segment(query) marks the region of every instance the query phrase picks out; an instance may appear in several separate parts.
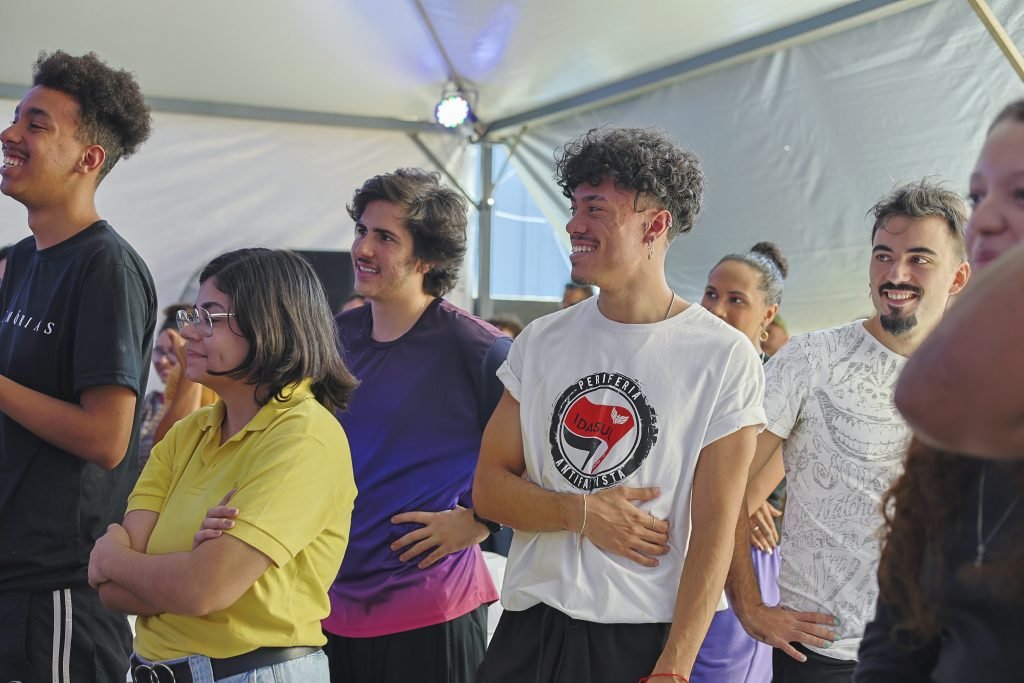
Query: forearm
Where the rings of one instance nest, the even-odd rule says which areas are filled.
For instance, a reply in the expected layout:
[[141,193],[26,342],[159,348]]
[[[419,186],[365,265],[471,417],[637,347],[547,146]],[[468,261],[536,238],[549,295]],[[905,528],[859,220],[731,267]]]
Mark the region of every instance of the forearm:
[[[662,655],[656,668],[656,672],[671,672],[689,676],[698,652],[703,642],[721,596],[730,564],[734,526],[723,522],[720,516],[702,529],[696,526],[693,530],[680,582],[672,624]],[[749,559],[749,544],[744,540],[741,544]]]
[[762,469],[752,477],[747,487],[746,501],[748,516],[767,499],[785,477],[785,472],[781,447],[778,447]]
[[754,569],[748,540],[750,535],[749,526],[746,515],[741,512],[735,528],[731,562],[729,566],[725,587],[727,597],[734,612],[742,624],[748,611],[753,607],[762,603],[760,588]]
[[200,616],[210,611],[208,590],[209,582],[202,580],[191,580],[197,574],[192,565],[193,553],[175,553],[159,555],[148,555],[123,546],[104,557],[100,570],[114,583],[140,599],[154,613],[170,613],[189,616]]
[[103,416],[91,415],[83,405],[63,401],[19,384],[7,377],[0,375],[0,411],[41,439],[79,458],[108,469],[116,467],[122,460],[127,450],[134,416],[134,401],[128,410],[127,403],[115,413]]
[[579,532],[583,524],[584,502],[581,495],[547,491],[516,474],[493,467],[484,467],[477,470],[473,490],[473,499],[476,513],[481,517],[518,530],[536,532],[569,530]]
[[191,381],[182,372],[176,384],[175,392],[154,432],[154,443],[160,442],[174,424],[199,408],[201,403],[202,385]]
[[154,616],[162,613],[162,612],[124,587],[112,581],[99,585],[97,590],[102,603],[108,610],[141,616]]

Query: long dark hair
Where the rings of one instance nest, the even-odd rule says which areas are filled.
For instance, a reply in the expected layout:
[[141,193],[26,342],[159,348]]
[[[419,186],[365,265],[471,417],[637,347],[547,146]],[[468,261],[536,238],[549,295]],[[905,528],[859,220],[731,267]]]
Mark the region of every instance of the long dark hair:
[[337,330],[320,281],[309,263],[291,251],[260,248],[247,248],[226,253],[212,260],[201,272],[200,283],[215,277],[217,289],[230,297],[235,315],[230,321],[250,343],[248,354],[236,368],[216,373],[256,385],[256,402],[263,406],[272,399],[285,400],[287,386],[304,379],[311,379],[313,395],[328,410],[345,409],[351,394],[358,382],[345,366],[340,356]]

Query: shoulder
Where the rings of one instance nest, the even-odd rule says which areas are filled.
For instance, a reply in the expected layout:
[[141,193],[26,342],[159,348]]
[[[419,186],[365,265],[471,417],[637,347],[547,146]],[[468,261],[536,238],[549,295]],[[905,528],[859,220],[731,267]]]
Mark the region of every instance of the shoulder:
[[508,336],[484,320],[443,299],[439,299],[437,303],[430,311],[430,326],[441,332],[464,352],[484,354],[499,340],[509,340]]
[[357,308],[342,312],[335,316],[335,322],[342,345],[348,347],[354,344],[362,337],[367,335],[371,312],[371,308],[368,304]]

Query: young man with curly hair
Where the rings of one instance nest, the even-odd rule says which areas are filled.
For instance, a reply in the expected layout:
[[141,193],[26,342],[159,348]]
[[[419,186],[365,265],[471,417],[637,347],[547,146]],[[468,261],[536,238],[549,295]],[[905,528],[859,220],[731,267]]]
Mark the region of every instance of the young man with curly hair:
[[132,154],[150,133],[150,112],[131,73],[111,69],[92,53],[78,58],[58,51],[35,62],[33,85],[16,108],[12,124],[0,134],[3,152],[0,191],[26,206],[32,235],[11,248],[0,296],[0,549],[0,680],[49,681],[92,680],[123,681],[132,638],[124,615],[107,612],[87,584],[88,556],[96,539],[123,515],[136,464],[124,455],[137,451],[140,399],[145,393],[156,312],[156,293],[148,268],[132,248],[98,215],[94,199],[98,184],[119,160]]
[[479,683],[542,681],[634,682],[649,675],[653,681],[687,680],[713,614],[720,604],[749,465],[762,416],[762,366],[749,340],[725,322],[675,294],[666,282],[665,261],[671,239],[692,229],[700,209],[704,178],[697,159],[659,132],[635,129],[596,129],[568,143],[557,163],[558,180],[573,212],[568,224],[573,281],[601,288],[597,296],[531,323],[517,338],[499,374],[506,390],[485,433],[473,496],[480,514],[516,529],[502,589],[503,615],[478,676]]
[[351,250],[357,290],[370,304],[337,316],[344,361],[361,383],[347,412],[337,414],[350,441],[358,495],[353,512],[351,538],[341,570],[330,592],[332,613],[324,622],[333,681],[461,683],[471,681],[486,646],[486,606],[498,597],[478,544],[487,537],[492,527],[474,514],[470,492],[484,427],[502,392],[495,373],[507,354],[510,339],[491,325],[450,304],[441,297],[455,286],[466,248],[466,204],[456,192],[441,185],[439,175],[418,169],[402,169],[366,180],[347,209],[356,226]]

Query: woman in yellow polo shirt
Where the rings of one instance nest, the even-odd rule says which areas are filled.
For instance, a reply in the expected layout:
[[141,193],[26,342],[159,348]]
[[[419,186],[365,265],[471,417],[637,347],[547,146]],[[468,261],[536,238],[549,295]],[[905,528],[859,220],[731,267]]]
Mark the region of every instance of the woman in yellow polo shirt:
[[[347,545],[355,489],[347,440],[331,410],[344,408],[356,383],[338,355],[334,324],[319,281],[309,264],[289,251],[244,248],[215,258],[202,272],[196,307],[179,313],[179,328],[187,343],[187,376],[215,391],[221,399],[178,422],[156,446],[129,500],[123,525],[112,525],[93,549],[88,576],[108,608],[140,615],[131,670],[139,683],[166,681],[206,683],[275,680],[327,683],[329,676],[320,621],[330,611],[327,590],[336,575]],[[231,498],[233,520],[221,519],[224,529],[199,532],[209,509],[225,504]]]

